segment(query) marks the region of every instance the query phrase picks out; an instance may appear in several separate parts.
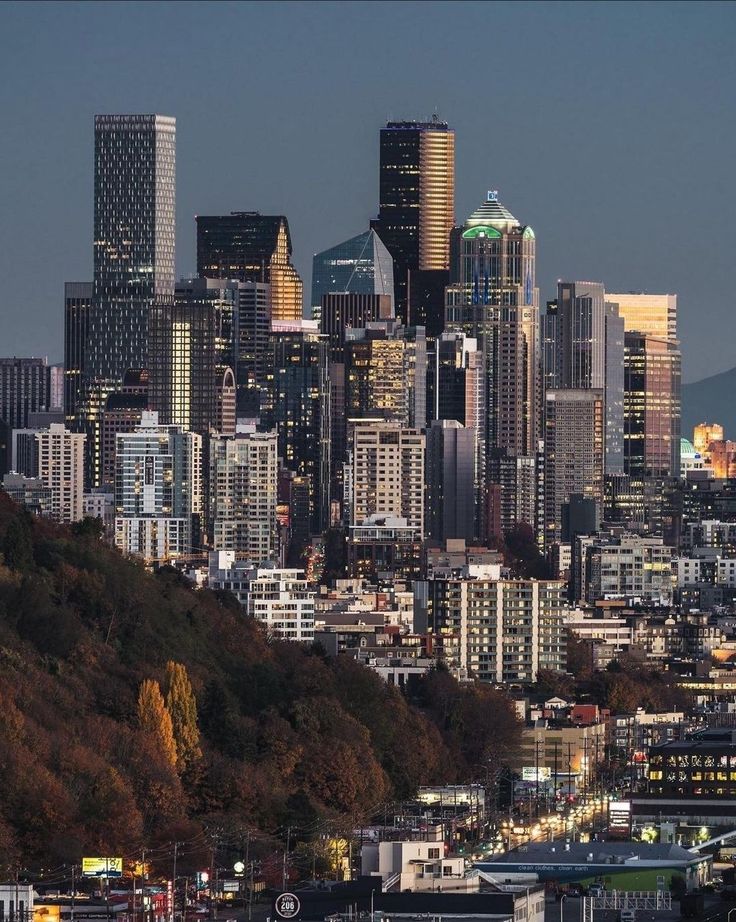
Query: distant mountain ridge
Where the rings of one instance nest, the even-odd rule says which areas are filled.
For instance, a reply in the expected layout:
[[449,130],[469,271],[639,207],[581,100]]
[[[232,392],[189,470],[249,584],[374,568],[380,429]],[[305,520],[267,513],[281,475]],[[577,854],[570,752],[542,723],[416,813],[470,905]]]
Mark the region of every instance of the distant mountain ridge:
[[701,422],[716,422],[723,425],[726,438],[736,439],[736,367],[693,383],[682,385],[682,436],[692,441],[693,427]]

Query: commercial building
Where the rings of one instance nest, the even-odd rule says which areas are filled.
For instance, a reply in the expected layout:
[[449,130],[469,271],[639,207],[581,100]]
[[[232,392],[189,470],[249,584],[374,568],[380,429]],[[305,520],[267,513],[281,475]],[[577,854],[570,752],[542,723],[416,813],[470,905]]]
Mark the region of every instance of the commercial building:
[[442,291],[447,282],[449,263],[449,237],[454,224],[454,182],[455,136],[448,124],[435,117],[430,122],[390,121],[380,132],[379,214],[371,223],[394,260],[395,312],[404,322],[427,327],[429,335],[437,335],[442,329]]
[[319,334],[315,321],[283,322],[273,321],[271,343],[273,362],[267,396],[267,404],[262,414],[262,422],[268,429],[277,429],[279,455],[284,465],[298,477],[304,477],[308,486],[309,517],[305,525],[313,535],[322,532],[329,522],[330,418],[329,359],[327,338]]
[[55,366],[50,366],[46,358],[24,358],[10,357],[0,359],[0,474],[10,470],[11,456],[11,434],[14,429],[23,429],[29,427],[29,414],[55,409],[62,410],[61,406],[54,407],[52,401],[53,388],[52,379],[58,372]]
[[387,515],[371,515],[360,524],[349,526],[347,542],[347,570],[350,577],[376,581],[383,576],[393,580],[415,580],[421,573],[422,543],[416,528],[409,525],[404,518]]
[[605,473],[610,474],[623,473],[624,383],[623,361],[624,357],[624,321],[620,316],[616,305],[610,302],[601,283],[580,281],[568,282],[559,281],[554,313],[545,318],[546,337],[552,338],[551,324],[554,323],[554,363],[545,376],[545,387],[552,389],[594,389],[603,392],[605,420]]
[[320,331],[328,337],[330,346],[330,363],[342,363],[345,359],[345,340],[349,331],[361,329],[374,322],[393,319],[393,295],[356,293],[325,293],[322,298],[320,313]]
[[114,489],[115,475],[116,440],[118,434],[134,431],[140,424],[143,412],[149,408],[149,379],[148,372],[144,370],[130,370],[124,374],[120,391],[114,391],[107,396],[101,415],[100,424],[101,468],[101,486]]
[[620,316],[623,318],[626,332],[638,332],[659,339],[664,339],[677,342],[677,294],[615,293],[608,292],[607,300],[617,304]]
[[452,235],[451,283],[447,291],[446,310],[446,329],[476,338],[486,358],[486,377],[488,393],[486,439],[488,449],[499,449],[512,456],[533,455],[538,437],[537,400],[537,336],[539,295],[535,280],[535,235],[532,228],[522,224],[499,202],[497,193],[491,190],[486,199]]
[[115,502],[115,544],[124,553],[140,556],[148,563],[166,561],[191,553],[198,542],[203,503],[202,474],[202,437],[198,434],[184,431],[181,427],[160,425],[156,412],[147,411],[142,414],[141,424],[135,431],[118,435],[116,455]]
[[595,502],[599,517],[602,511],[604,487],[604,465],[605,419],[603,391],[594,389],[561,389],[546,391],[545,402],[544,474],[544,539],[547,547],[562,540],[563,508],[576,495],[591,499]]
[[50,516],[52,508],[52,490],[40,478],[17,473],[8,473],[3,475],[2,482],[2,489],[9,495],[12,500],[28,509],[32,514]]
[[37,431],[36,438],[38,445],[38,477],[51,492],[49,516],[62,523],[71,523],[79,521],[83,518],[84,468],[84,451],[85,435],[69,432],[64,424],[50,424],[49,429]]
[[477,453],[476,430],[465,426],[453,419],[434,420],[426,432],[426,536],[436,542],[443,543],[449,539],[461,538],[470,543],[478,534],[477,522],[478,496],[476,469]]
[[152,308],[149,323],[150,382],[148,399],[164,425],[173,424],[205,436],[211,431],[228,434],[234,433],[236,412],[236,383],[235,379],[238,303],[233,288],[222,288],[218,280],[196,279],[181,280],[177,285],[173,303],[156,305]]
[[418,430],[404,428],[396,424],[378,422],[372,423],[360,423],[354,425],[352,432],[352,475],[349,487],[352,492],[349,503],[351,525],[361,525],[371,516],[395,516],[405,519],[409,527],[415,529],[420,541],[424,535],[424,478],[425,438]]
[[232,551],[220,551],[209,555],[209,587],[216,590],[227,590],[235,595],[249,616],[263,623],[267,630],[279,638],[296,641],[311,642],[314,634],[314,593],[309,587],[302,570],[271,567],[253,567],[252,563],[237,561]]
[[624,471],[637,481],[649,476],[679,477],[681,404],[680,392],[681,382],[681,354],[676,343],[670,340],[636,332],[625,334],[624,453]]
[[431,633],[438,656],[457,677],[464,678],[472,677],[491,683],[533,683],[540,669],[564,671],[566,667],[565,623],[566,587],[562,581],[513,580],[502,577],[500,567],[492,565],[466,567],[459,572],[435,570],[432,578],[423,583],[419,596],[423,601],[428,629]]
[[605,760],[607,729],[604,721],[589,722],[581,726],[554,721],[538,721],[536,725],[522,729],[519,751],[512,768],[523,776],[524,772],[531,774],[535,781],[537,777],[548,779],[551,787],[549,793],[553,798],[562,790],[579,794],[590,789],[596,776],[598,765]]
[[217,551],[232,551],[237,559],[245,559],[257,564],[278,559],[278,537],[276,515],[278,475],[277,432],[239,431],[233,436],[212,436],[209,448],[209,478],[208,531],[212,547]]
[[228,215],[214,216],[197,216],[197,273],[202,277],[265,283],[269,284],[269,316],[271,320],[297,321],[302,319],[303,295],[303,283],[291,262],[292,246],[288,222],[284,215],[262,215],[258,212],[234,212]]
[[64,400],[63,404],[66,424],[72,424],[75,420],[78,406],[83,399],[87,390],[85,375],[85,357],[87,348],[89,316],[93,292],[93,282],[66,282],[64,288]]
[[723,426],[717,423],[712,423],[704,422],[695,426],[693,432],[693,446],[696,452],[705,457],[708,453],[710,446],[712,442],[721,441],[724,439],[724,430]]
[[[371,229],[317,254],[313,258],[311,307],[314,319],[322,318],[323,298],[331,294],[345,294],[375,296],[389,298],[390,312],[384,316],[393,316],[394,283],[393,262],[391,255],[376,232]],[[322,326],[322,332],[329,332]]]

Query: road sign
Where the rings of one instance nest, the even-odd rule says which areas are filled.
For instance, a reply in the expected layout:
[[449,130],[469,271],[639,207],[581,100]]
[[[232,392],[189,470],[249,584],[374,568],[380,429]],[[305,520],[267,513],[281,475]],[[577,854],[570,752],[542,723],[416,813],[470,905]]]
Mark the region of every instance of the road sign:
[[292,893],[287,892],[281,894],[276,898],[274,906],[276,914],[283,919],[294,919],[299,915],[300,909],[300,901],[296,895]]

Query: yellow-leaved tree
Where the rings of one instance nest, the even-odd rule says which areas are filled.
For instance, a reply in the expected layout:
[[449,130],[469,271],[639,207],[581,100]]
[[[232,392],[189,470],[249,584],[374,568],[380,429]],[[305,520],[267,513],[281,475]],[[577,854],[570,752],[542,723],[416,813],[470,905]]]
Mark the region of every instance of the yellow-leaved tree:
[[178,758],[177,766],[180,772],[184,772],[201,760],[200,737],[197,720],[197,709],[196,700],[186,668],[183,664],[170,661],[166,664],[165,680],[166,696],[166,706],[171,716],[174,738],[176,743]]
[[137,709],[139,722],[142,729],[155,739],[162,754],[174,768],[177,764],[177,747],[174,735],[171,716],[165,702],[158,681],[147,679],[140,684]]

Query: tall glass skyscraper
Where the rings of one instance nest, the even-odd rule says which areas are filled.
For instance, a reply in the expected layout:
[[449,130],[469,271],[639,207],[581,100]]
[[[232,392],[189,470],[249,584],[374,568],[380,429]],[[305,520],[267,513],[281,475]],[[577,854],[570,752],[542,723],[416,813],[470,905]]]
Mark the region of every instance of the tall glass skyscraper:
[[95,119],[94,224],[94,275],[84,360],[83,385],[76,425],[87,432],[86,484],[99,486],[101,475],[100,415],[108,394],[119,389],[127,370],[145,368],[148,363],[148,320],[152,306],[173,303],[175,276],[175,161],[176,127],[174,118],[158,115],[97,115]]
[[323,295],[333,293],[389,295],[393,303],[394,291],[393,258],[374,230],[369,230],[315,255],[313,259],[312,288],[312,310],[314,319],[318,318]]
[[[454,224],[454,130],[436,117],[428,122],[404,121],[387,123],[380,135],[379,217],[370,223],[394,258],[396,313],[406,323],[426,325],[431,333],[437,332],[426,315],[428,308],[422,293],[443,288],[449,266],[449,237]],[[440,273],[440,285],[433,284],[432,273]],[[441,322],[441,301],[435,308]],[[410,311],[412,303],[418,307]]]

